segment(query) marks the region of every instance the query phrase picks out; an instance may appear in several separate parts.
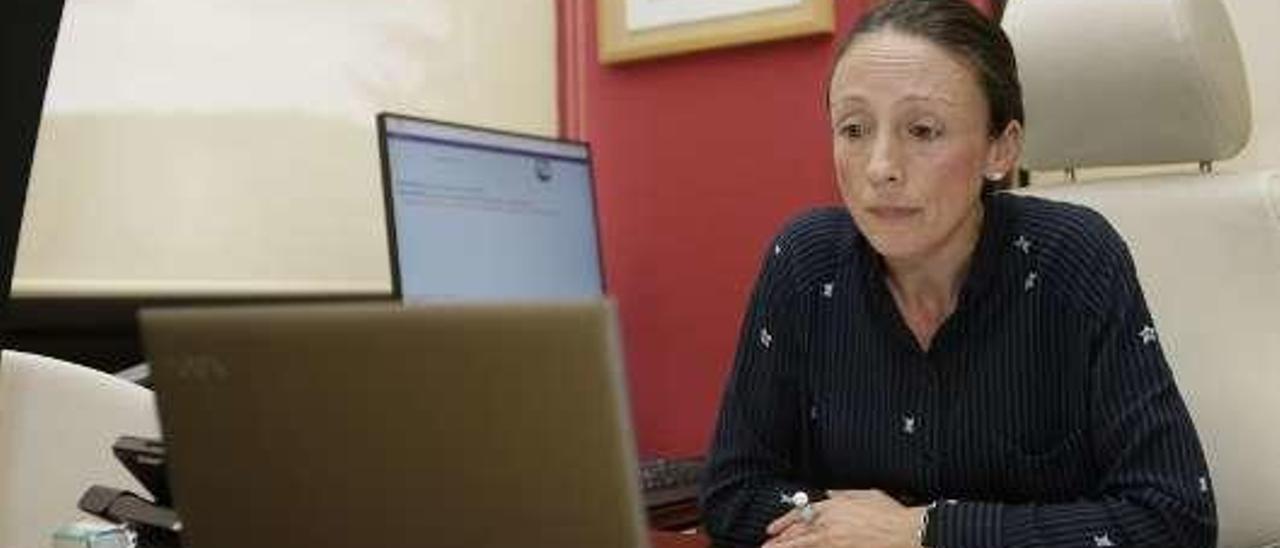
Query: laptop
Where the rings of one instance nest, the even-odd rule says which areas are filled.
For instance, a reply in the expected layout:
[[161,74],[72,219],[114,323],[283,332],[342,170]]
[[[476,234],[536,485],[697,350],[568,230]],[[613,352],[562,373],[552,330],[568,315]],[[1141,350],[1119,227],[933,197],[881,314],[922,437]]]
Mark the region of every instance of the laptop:
[[598,233],[590,150],[587,143],[535,136],[382,112],[376,118],[381,162],[393,294],[406,301],[475,300],[506,301],[600,299],[606,292]]
[[462,546],[633,547],[648,544],[636,478],[634,443],[625,399],[613,306],[605,301],[567,304],[454,304],[407,306],[395,303],[300,305],[146,310],[140,315],[144,342],[154,370],[163,432],[168,448],[172,486],[186,548]]

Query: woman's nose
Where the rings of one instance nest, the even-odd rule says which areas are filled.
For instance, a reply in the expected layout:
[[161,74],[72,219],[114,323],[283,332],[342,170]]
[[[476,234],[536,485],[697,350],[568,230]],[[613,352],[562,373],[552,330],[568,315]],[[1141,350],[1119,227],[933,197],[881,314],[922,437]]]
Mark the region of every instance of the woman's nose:
[[872,184],[879,185],[901,182],[902,178],[900,162],[897,156],[898,148],[891,135],[875,135],[873,139],[866,169],[867,177]]

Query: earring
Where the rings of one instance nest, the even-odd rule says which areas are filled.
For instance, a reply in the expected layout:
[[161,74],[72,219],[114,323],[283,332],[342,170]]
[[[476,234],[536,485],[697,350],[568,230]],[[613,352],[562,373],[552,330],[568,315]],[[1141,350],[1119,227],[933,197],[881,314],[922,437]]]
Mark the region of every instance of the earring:
[[987,179],[993,181],[1000,181],[1004,179],[1005,174],[1001,172],[997,172],[995,173],[988,173],[986,176]]

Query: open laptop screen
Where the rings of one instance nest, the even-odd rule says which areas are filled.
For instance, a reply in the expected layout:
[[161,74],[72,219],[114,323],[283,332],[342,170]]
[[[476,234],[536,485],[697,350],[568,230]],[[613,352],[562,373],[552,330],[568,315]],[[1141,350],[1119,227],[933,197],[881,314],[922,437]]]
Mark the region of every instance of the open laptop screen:
[[595,298],[603,294],[589,151],[585,144],[474,128],[383,113],[378,117],[395,294],[406,300],[443,300],[452,299],[505,301]]

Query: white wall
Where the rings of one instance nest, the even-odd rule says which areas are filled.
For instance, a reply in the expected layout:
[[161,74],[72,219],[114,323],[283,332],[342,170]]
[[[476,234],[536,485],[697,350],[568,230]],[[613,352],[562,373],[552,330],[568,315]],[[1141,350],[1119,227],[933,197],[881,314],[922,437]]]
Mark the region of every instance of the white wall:
[[537,0],[67,0],[55,56],[24,217],[13,289],[15,296],[291,293],[384,293],[391,289],[373,113],[389,110],[548,135],[556,134],[555,3]]
[[[1237,157],[1214,166],[1218,170],[1238,172],[1280,168],[1280,72],[1280,32],[1280,0],[1222,0],[1231,18],[1242,52],[1250,88],[1253,126],[1250,141]],[[1165,165],[1167,166],[1081,169],[1077,173],[1078,180],[1085,180],[1165,172],[1193,173],[1199,168],[1195,165]],[[1065,178],[1061,172],[1033,173],[1033,183],[1040,184],[1063,182]]]

